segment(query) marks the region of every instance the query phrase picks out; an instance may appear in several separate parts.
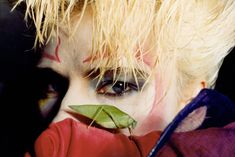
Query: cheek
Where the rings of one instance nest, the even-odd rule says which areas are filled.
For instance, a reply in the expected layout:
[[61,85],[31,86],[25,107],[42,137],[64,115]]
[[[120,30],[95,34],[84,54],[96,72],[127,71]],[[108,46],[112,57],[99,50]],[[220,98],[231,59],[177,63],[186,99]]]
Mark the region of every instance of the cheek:
[[156,78],[155,85],[155,89],[156,93],[155,98],[153,103],[153,107],[149,115],[149,120],[147,121],[151,121],[155,122],[156,126],[156,129],[162,129],[165,127],[166,119],[168,113],[168,108],[167,104],[169,103],[167,99],[168,99],[167,93],[168,91],[169,86],[168,85],[168,80],[164,79],[159,75],[157,75]]
[[153,81],[152,86],[152,91],[153,97],[148,102],[149,109],[147,113],[144,115],[142,115],[142,119],[140,116],[139,127],[136,129],[135,134],[140,135],[142,135],[154,130],[161,130],[165,127],[164,124],[164,109],[165,103],[163,97],[164,99],[164,84],[160,77],[156,77],[155,81]]
[[165,94],[164,82],[163,82],[162,78],[157,75],[156,78],[154,86],[154,89],[156,94],[154,96],[154,100],[152,105],[152,109],[150,113],[151,117],[152,115],[154,116],[157,111],[155,110],[158,110],[159,106],[164,104],[163,102]]

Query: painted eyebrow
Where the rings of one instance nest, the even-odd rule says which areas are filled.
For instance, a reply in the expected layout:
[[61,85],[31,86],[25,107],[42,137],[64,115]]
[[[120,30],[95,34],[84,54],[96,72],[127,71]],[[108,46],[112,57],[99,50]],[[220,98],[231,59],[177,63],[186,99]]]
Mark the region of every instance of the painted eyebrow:
[[61,63],[61,60],[59,56],[59,49],[61,44],[61,40],[60,37],[58,37],[56,45],[54,49],[54,52],[51,54],[48,52],[44,50],[42,54],[42,57],[45,58],[50,59],[48,60],[54,61],[60,63]]

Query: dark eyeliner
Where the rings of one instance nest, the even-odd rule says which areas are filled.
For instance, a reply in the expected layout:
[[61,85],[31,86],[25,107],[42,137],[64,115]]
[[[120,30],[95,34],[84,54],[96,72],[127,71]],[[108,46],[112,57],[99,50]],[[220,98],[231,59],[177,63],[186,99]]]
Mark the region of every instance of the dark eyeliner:
[[124,79],[124,75],[123,78],[121,73],[116,74],[119,76],[122,76],[118,78],[114,78],[113,75],[114,71],[112,70],[107,70],[102,77],[103,78],[99,78],[100,73],[99,69],[97,70],[92,69],[85,73],[85,76],[91,80],[91,84],[93,88],[95,88],[97,94],[101,94],[109,96],[121,96],[130,92],[135,91],[141,91],[145,81],[142,77],[139,76],[138,75],[136,80],[133,75],[129,75],[128,78]]

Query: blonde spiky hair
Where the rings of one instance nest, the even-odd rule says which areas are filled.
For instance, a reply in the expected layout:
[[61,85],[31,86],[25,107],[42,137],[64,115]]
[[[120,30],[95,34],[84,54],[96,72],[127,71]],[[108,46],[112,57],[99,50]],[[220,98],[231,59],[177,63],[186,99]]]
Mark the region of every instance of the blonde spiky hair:
[[179,99],[186,99],[191,93],[187,93],[189,88],[194,88],[196,83],[204,79],[208,88],[213,88],[219,69],[224,58],[235,44],[235,0],[167,0],[163,2],[158,14],[156,21],[158,23],[156,28],[157,28],[158,35],[156,40],[160,43],[156,46],[161,49],[159,50],[163,56],[161,60],[165,60],[165,64],[173,65],[171,72],[175,74],[172,78],[172,83],[177,85],[175,93]]
[[[176,85],[175,93],[180,100],[187,95],[184,91],[189,88],[199,80],[204,80],[209,87],[213,87],[218,71],[223,59],[235,44],[235,0],[19,0],[17,4],[24,1],[27,5],[26,16],[32,18],[35,24],[37,32],[37,42],[44,44],[50,40],[51,36],[58,36],[58,26],[67,26],[71,36],[78,27],[84,14],[89,7],[92,11],[93,19],[93,56],[99,56],[102,60],[97,67],[111,68],[116,69],[125,62],[128,63],[128,68],[133,70],[136,65],[145,68],[135,60],[138,52],[143,56],[148,53],[155,57],[154,60],[158,60],[157,70],[159,75],[165,76],[165,73],[172,73],[169,86]],[[148,46],[147,50],[142,49],[146,42]],[[79,18],[74,22],[73,17],[80,17]],[[71,23],[76,23],[75,27],[71,27]]]
[[[123,0],[119,1],[113,0],[50,0],[52,1],[44,0],[19,0],[15,6],[23,2],[26,2],[26,10],[25,19],[31,18],[33,20],[36,27],[36,43],[43,44],[47,44],[51,37],[60,35],[58,29],[60,26],[67,27],[68,33],[72,38],[78,28],[79,24],[82,20],[83,16],[88,8],[95,18],[93,20],[93,47],[92,53],[93,53],[91,61],[95,61],[97,56],[103,61],[98,63],[95,67],[107,67],[116,70],[121,65],[128,64],[127,69],[132,69],[133,74],[137,76],[136,72],[143,77],[147,78],[146,73],[134,70],[137,65],[139,70],[146,67],[136,62],[136,55],[140,61],[144,61],[142,56],[150,51],[153,47],[143,52],[143,46],[148,38],[150,38],[157,9],[161,4],[160,0],[156,1],[148,0],[144,1],[140,0]],[[102,73],[106,70],[101,69]]]

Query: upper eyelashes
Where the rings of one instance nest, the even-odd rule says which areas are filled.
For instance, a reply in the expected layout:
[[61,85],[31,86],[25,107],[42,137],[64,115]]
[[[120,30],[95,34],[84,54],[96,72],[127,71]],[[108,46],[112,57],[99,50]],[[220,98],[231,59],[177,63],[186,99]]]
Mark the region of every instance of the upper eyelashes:
[[[96,90],[97,95],[98,94],[102,94],[108,96],[122,96],[126,94],[130,93],[134,91],[140,91],[142,88],[145,82],[145,81],[141,76],[137,76],[136,80],[134,76],[135,75],[130,74],[126,75],[120,72],[121,71],[108,70],[103,74],[105,75],[100,76],[100,71],[98,70],[95,71],[91,70],[87,75],[89,79],[94,81],[92,81],[95,85],[95,87],[93,86]],[[114,75],[116,75],[116,78],[114,78]]]
[[138,89],[137,85],[129,82],[120,81],[116,81],[111,80],[107,81],[101,81],[96,90],[97,93],[99,94],[103,94],[109,96],[121,96],[130,92],[134,91],[138,91]]

